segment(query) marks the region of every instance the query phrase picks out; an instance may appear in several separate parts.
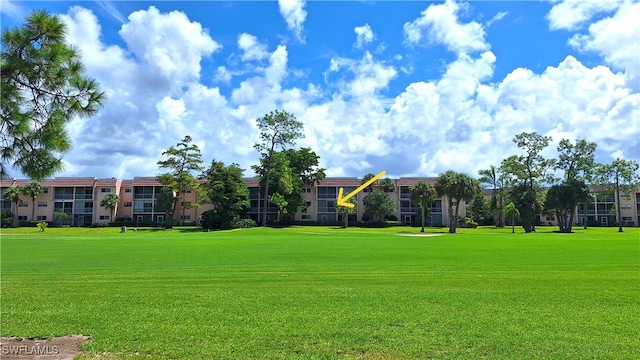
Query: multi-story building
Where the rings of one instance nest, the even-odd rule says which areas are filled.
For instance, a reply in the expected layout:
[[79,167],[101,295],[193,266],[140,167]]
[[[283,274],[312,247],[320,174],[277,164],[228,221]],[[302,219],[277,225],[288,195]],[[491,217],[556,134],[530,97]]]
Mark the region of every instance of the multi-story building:
[[[4,198],[5,189],[13,185],[26,186],[31,180],[0,179],[0,204],[2,211],[17,212],[20,221],[53,221],[53,212],[60,211],[70,214],[72,226],[86,226],[96,223],[105,224],[115,220],[124,220],[143,225],[159,225],[169,216],[181,223],[195,222],[206,211],[213,207],[206,203],[197,208],[182,208],[187,203],[197,202],[196,193],[187,193],[174,215],[157,209],[157,205],[163,186],[153,177],[136,177],[131,180],[60,177],[41,181],[44,191],[33,201],[25,195],[17,206]],[[355,177],[343,178],[325,178],[314,186],[302,188],[302,195],[306,202],[307,211],[295,214],[295,221],[319,223],[332,223],[342,221],[342,214],[336,212],[336,205],[339,188],[343,187],[345,196],[361,185],[361,180]],[[615,199],[601,188],[595,187],[593,202],[586,204],[580,204],[577,209],[576,224],[615,225],[616,217],[612,210],[615,206]],[[420,224],[419,208],[410,202],[410,187],[420,180],[434,184],[437,178],[401,178],[393,180],[396,188],[387,194],[394,201],[395,211],[389,216],[407,224]],[[621,212],[623,224],[632,226],[640,224],[640,191],[622,195]],[[245,178],[249,191],[251,204],[246,216],[259,222],[265,209],[257,178]],[[445,198],[437,198],[433,203],[427,223],[433,226],[449,224],[449,205]],[[356,212],[348,215],[350,222],[362,220],[365,210],[363,200],[367,195],[368,188],[356,195]],[[100,205],[103,198],[110,193],[118,194],[120,199],[115,209],[113,219],[110,210]],[[276,207],[269,203],[266,209],[269,221],[278,219],[279,213]],[[553,216],[540,215],[540,224],[558,224]],[[459,216],[465,217],[467,208],[464,202],[458,204],[454,202],[452,206],[459,206]]]

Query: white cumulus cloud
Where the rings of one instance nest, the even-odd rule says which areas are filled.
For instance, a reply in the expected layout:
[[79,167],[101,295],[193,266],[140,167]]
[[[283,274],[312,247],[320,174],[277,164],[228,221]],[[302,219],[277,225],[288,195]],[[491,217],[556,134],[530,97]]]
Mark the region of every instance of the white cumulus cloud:
[[482,25],[474,21],[466,23],[461,23],[458,17],[458,13],[469,5],[465,3],[458,3],[453,0],[446,0],[444,4],[431,5],[421,13],[422,16],[412,22],[405,23],[403,28],[406,42],[410,44],[419,44],[425,42],[435,44],[441,44],[447,47],[451,51],[456,53],[481,51],[489,49],[489,45],[485,40],[485,32]]
[[303,43],[305,42],[303,32],[303,24],[306,18],[307,13],[304,9],[305,5],[306,4],[304,0],[278,0],[279,7],[280,13],[284,19],[287,24],[288,29],[294,32],[295,35],[298,40]]
[[362,26],[358,26],[353,29],[356,34],[356,42],[355,46],[358,48],[362,48],[365,44],[369,44],[374,40],[375,36],[369,24],[366,24]]

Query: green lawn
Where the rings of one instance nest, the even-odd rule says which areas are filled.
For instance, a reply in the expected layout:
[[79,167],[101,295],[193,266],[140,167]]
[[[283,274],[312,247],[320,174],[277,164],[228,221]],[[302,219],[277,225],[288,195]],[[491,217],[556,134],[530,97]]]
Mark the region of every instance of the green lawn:
[[446,229],[428,229],[442,236],[426,237],[397,236],[399,232],[417,233],[417,228],[363,229],[342,229],[326,227],[300,227],[281,229],[253,229],[205,233],[184,229],[119,233],[119,229],[48,229],[42,234],[36,229],[1,229],[1,309],[0,330],[2,336],[50,337],[68,334],[90,335],[93,340],[85,344],[83,358],[123,358],[130,357],[216,359],[414,359],[418,358],[565,359],[630,359],[640,355],[640,229],[592,228],[577,228],[574,234],[553,234],[554,228],[538,228],[537,234],[511,233],[511,229],[459,229],[459,234],[446,234]]

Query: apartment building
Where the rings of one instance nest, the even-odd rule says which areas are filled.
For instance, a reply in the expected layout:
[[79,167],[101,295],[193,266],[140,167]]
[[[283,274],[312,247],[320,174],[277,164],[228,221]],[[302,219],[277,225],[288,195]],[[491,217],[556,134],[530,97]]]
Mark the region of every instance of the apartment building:
[[[181,222],[195,222],[206,211],[213,207],[206,203],[197,208],[185,209],[180,205],[176,214],[168,214],[155,208],[163,188],[155,177],[136,177],[130,180],[86,178],[73,178],[59,177],[39,182],[45,191],[33,201],[25,195],[17,206],[5,199],[4,194],[7,188],[13,185],[26,186],[31,180],[5,179],[0,180],[0,210],[18,214],[19,221],[53,221],[53,211],[63,211],[71,216],[71,226],[88,226],[95,223],[106,224],[115,220],[125,220],[140,224],[161,224],[168,215]],[[321,223],[333,223],[341,221],[343,215],[336,212],[337,195],[340,187],[344,188],[345,195],[360,186],[361,179],[353,177],[325,178],[314,186],[302,188],[302,195],[306,202],[307,211],[295,214],[295,221]],[[594,188],[594,198],[591,203],[578,205],[575,223],[608,226],[616,223],[616,215],[611,209],[615,207],[615,199],[601,188]],[[396,211],[392,215],[405,224],[420,224],[419,208],[410,202],[410,189],[417,181],[425,181],[435,185],[436,178],[400,178],[394,180],[396,187],[388,195],[394,202]],[[622,194],[621,207],[623,225],[636,226],[640,223],[640,188],[638,192]],[[245,182],[249,188],[250,206],[246,216],[260,222],[264,209],[264,203],[261,197],[258,178],[245,178]],[[449,223],[448,200],[438,197],[432,205],[426,224],[440,227]],[[362,220],[365,210],[363,200],[368,194],[369,188],[355,195],[357,212],[348,215],[350,222]],[[110,210],[99,205],[108,193],[118,194],[120,198],[112,219]],[[277,220],[280,212],[270,202],[266,208],[268,220]],[[540,223],[544,225],[557,225],[555,216],[540,215]],[[197,202],[195,192],[186,194],[182,204]],[[459,216],[465,217],[468,205],[463,202],[452,206],[459,206]]]

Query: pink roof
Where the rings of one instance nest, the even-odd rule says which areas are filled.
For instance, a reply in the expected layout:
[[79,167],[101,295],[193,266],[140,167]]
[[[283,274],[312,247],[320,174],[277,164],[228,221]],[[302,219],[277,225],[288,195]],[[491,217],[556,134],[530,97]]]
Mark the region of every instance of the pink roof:
[[326,178],[319,182],[318,186],[329,187],[333,186],[338,187],[343,187],[347,186],[349,187],[353,186],[357,187],[361,185],[361,181],[357,178],[353,177],[346,178],[346,177],[341,178],[337,177],[330,178]]
[[162,186],[162,184],[158,182],[157,178],[155,177],[134,177],[133,181],[132,182],[132,186]]
[[399,186],[411,186],[415,185],[418,181],[424,181],[432,185],[436,184],[437,178],[427,178],[423,177],[407,178],[402,177],[396,181],[396,185]]

